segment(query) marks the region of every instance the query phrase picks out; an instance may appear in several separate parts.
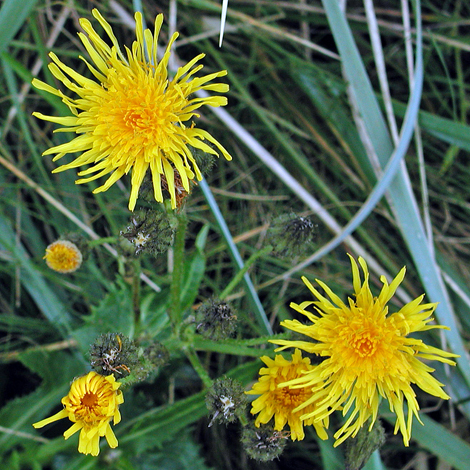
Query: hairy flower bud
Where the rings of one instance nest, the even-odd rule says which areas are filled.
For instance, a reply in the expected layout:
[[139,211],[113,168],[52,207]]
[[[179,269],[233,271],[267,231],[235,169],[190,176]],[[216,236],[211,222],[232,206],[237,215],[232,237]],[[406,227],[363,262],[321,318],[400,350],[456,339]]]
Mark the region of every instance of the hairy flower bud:
[[130,223],[125,232],[121,231],[121,235],[132,243],[135,248],[134,254],[139,255],[145,253],[156,256],[167,251],[172,244],[175,232],[175,221],[166,213],[160,210],[140,210],[131,216]]
[[168,363],[170,356],[168,349],[161,343],[156,341],[144,350],[144,354],[146,358],[155,368],[160,367]]
[[345,463],[346,470],[361,470],[365,465],[374,451],[380,448],[385,442],[385,434],[384,429],[380,421],[376,421],[372,429],[370,431],[368,426],[364,425],[357,433],[356,437],[351,437],[346,440]]
[[220,340],[228,338],[233,335],[236,329],[236,325],[237,317],[231,305],[227,302],[216,299],[210,299],[199,307],[196,313],[196,332],[208,339],[215,340]]
[[138,357],[138,351],[133,341],[127,337],[119,333],[107,333],[99,336],[91,347],[90,352],[91,365],[94,370],[100,374],[105,376],[113,374],[120,377],[127,377],[139,362]]
[[213,425],[216,420],[222,423],[230,423],[235,421],[237,417],[244,414],[248,401],[244,393],[243,386],[236,380],[227,377],[223,377],[215,380],[209,389],[206,395],[206,405],[211,414],[213,414],[209,427]]
[[280,456],[285,448],[286,440],[289,436],[289,432],[283,431],[275,431],[271,425],[267,424],[263,424],[259,428],[254,426],[254,422],[243,428],[241,440],[244,449],[250,458],[263,462],[270,461]]
[[132,340],[120,333],[109,333],[100,335],[90,349],[91,367],[103,376],[114,374],[120,381],[126,387],[134,383],[142,381],[148,377],[150,373],[166,363],[169,358],[169,354],[166,348],[160,342],[154,342],[144,350],[140,347]]
[[303,255],[311,251],[313,241],[315,234],[315,225],[308,217],[298,216],[293,213],[283,215],[274,220],[268,230],[268,242],[272,244],[273,248],[273,254],[280,257],[293,257]]

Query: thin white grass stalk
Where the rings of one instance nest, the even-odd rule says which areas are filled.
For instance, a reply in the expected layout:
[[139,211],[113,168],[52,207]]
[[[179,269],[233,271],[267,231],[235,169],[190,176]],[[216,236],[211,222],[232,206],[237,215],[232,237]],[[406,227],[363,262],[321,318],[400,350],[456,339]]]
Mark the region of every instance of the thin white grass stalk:
[[442,270],[441,269],[441,273],[444,279],[444,280],[454,293],[458,295],[461,300],[466,303],[469,308],[470,308],[470,298],[467,294],[454,280],[449,274]]
[[306,40],[283,30],[266,24],[250,16],[240,12],[231,10],[230,15],[249,25],[253,26],[257,30],[262,30],[272,35],[284,38],[301,45],[312,50],[314,50],[328,57],[338,60],[340,59],[339,55],[331,51],[308,40]]
[[[432,225],[429,208],[429,196],[426,175],[423,146],[420,127],[417,120],[415,127],[415,146],[417,154],[419,166],[419,170],[423,211],[423,216],[425,229],[427,236],[430,251],[434,259],[435,253],[433,240]],[[412,88],[414,80],[414,72],[412,46],[411,29],[410,14],[408,0],[401,0],[403,24],[404,30],[405,47],[410,88]]]
[[[9,161],[0,156],[0,163],[9,170],[16,176],[23,181],[39,195],[64,215],[94,240],[99,240],[101,237],[97,234],[50,194],[46,191]],[[157,292],[161,292],[161,288],[150,279],[145,274],[141,273],[140,278],[150,287]],[[103,243],[102,246],[114,257],[118,259],[119,255],[113,247],[107,243]]]
[[[379,179],[382,172],[382,168],[374,146],[367,130],[364,120],[361,115],[354,89],[349,83],[347,89],[348,98],[351,106],[351,110],[354,122],[361,140],[375,175]],[[343,78],[347,76],[342,65],[342,72]]]
[[3,426],[0,426],[0,432],[25,439],[34,441],[46,444],[50,442],[50,440],[45,438],[28,433],[15,430],[16,429],[7,428]]
[[383,99],[387,118],[393,141],[396,147],[399,139],[397,126],[393,110],[388,80],[387,78],[385,62],[383,54],[383,49],[376,17],[374,9],[373,0],[364,0],[364,4],[373,53]]
[[[238,3],[276,6],[283,9],[303,11],[314,13],[321,15],[325,15],[325,9],[323,8],[311,5],[306,5],[299,3],[268,0],[243,0]],[[470,51],[470,44],[443,35],[437,34],[431,31],[423,31],[423,37],[428,38],[436,42],[445,44],[447,45],[463,51]],[[377,20],[378,25],[397,34],[401,34],[403,31],[403,27],[397,23],[381,20]],[[346,13],[347,18],[356,22],[366,23],[367,19],[362,15],[354,13]],[[339,3],[342,10],[343,11],[342,5],[345,4],[345,0],[340,0]],[[413,27],[411,32],[416,33],[416,31]],[[465,19],[461,24],[466,25]],[[236,4],[237,0],[231,0]]]
[[[301,33],[303,38],[308,40],[310,37],[310,25],[308,21],[302,20],[300,25],[301,29]],[[310,61],[311,59],[311,50],[307,49],[306,48],[304,54],[305,60]],[[305,5],[307,0],[300,0],[300,5]],[[301,11],[301,17],[305,17],[305,11]]]
[[221,17],[220,31],[219,46],[220,48],[222,45],[223,39],[226,21],[227,12],[228,8],[228,0],[223,0],[222,6]]
[[[170,39],[177,30],[177,0],[170,0],[169,11],[169,31],[168,35]],[[174,54],[171,54],[170,56],[168,65],[170,70],[175,71],[177,68],[176,58]]]
[[[56,21],[49,37],[45,44],[46,48],[52,48],[60,33],[63,29],[65,23],[72,9],[69,1],[66,6],[63,8]],[[18,106],[14,104],[9,110],[7,116],[2,137],[3,141],[4,140],[10,129],[12,123],[18,111]],[[27,82],[22,85],[21,90],[17,97],[17,103],[20,104],[23,102],[31,87],[31,83]],[[35,76],[39,73],[43,65],[43,61],[39,57],[34,64],[31,70],[32,75]]]

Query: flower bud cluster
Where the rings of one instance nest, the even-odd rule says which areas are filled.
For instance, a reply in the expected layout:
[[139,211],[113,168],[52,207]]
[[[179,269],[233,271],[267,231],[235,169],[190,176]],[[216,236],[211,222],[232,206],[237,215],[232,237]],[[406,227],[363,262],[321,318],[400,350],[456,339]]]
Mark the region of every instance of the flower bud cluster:
[[120,333],[107,333],[99,336],[90,349],[90,362],[93,369],[100,374],[105,376],[113,374],[121,379],[121,381],[127,385],[144,380],[148,377],[149,373],[158,367],[164,365],[168,360],[169,356],[168,352],[164,346],[157,342],[144,350],[138,347],[133,340]]

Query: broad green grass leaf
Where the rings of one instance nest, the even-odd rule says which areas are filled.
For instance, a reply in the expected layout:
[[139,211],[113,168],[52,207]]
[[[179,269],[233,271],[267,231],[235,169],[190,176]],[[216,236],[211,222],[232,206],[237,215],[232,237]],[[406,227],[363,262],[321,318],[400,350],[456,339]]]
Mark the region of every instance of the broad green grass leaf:
[[342,453],[340,449],[333,447],[333,440],[331,437],[325,441],[319,439],[317,440],[320,450],[323,467],[324,470],[344,470],[344,458]]
[[[426,111],[419,111],[419,123],[422,129],[425,130],[441,140],[450,144],[458,146],[460,148],[470,151],[470,126],[465,124],[441,117]],[[406,111],[406,107],[404,104],[397,101],[393,101],[393,108],[396,115],[400,117],[403,117]]]
[[159,452],[147,453],[132,459],[136,469],[141,470],[153,470],[158,468],[160,470],[209,470],[200,454],[200,449],[198,445],[194,443],[191,434],[190,428],[186,428],[173,440],[165,444]]
[[43,314],[49,321],[52,326],[60,330],[65,338],[71,330],[72,316],[53,291],[46,282],[41,274],[32,261],[28,256],[26,251],[22,245],[15,242],[15,234],[8,221],[4,218],[0,216],[0,247],[10,253],[22,269],[21,281],[23,286],[29,293],[36,303],[38,307]]
[[304,64],[300,65],[292,62],[292,77],[296,79],[300,86],[313,102],[318,110],[330,125],[335,133],[339,135],[342,141],[347,145],[359,164],[359,170],[365,173],[368,180],[371,184],[375,181],[375,176],[369,164],[365,150],[360,138],[357,130],[352,121],[352,115],[349,120],[350,110],[344,103],[345,90],[342,90],[339,80],[333,78],[327,75],[322,69],[311,64],[307,71]]
[[205,225],[201,230],[196,239],[195,245],[196,249],[194,253],[190,255],[184,264],[183,280],[180,298],[180,308],[183,311],[190,307],[194,302],[197,296],[201,282],[202,282],[204,275],[206,263],[206,258],[203,252],[209,229],[209,225]]
[[0,10],[0,52],[2,52],[9,46],[10,42],[23,25],[23,24],[28,17],[38,0],[4,0]]
[[[470,445],[466,442],[440,424],[424,414],[419,414],[424,424],[423,426],[415,421],[412,432],[412,438],[416,440],[421,446],[429,450],[430,452],[449,464],[454,470],[468,470],[470,459]],[[395,419],[384,414],[384,418],[394,425]]]

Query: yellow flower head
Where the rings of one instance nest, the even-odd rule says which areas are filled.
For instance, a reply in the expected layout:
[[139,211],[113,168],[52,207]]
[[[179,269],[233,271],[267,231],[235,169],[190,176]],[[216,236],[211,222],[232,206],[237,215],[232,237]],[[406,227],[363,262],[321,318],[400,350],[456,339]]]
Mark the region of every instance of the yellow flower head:
[[63,410],[48,418],[33,424],[34,428],[41,428],[50,423],[67,417],[74,423],[64,434],[65,440],[80,430],[78,451],[82,453],[95,456],[99,455],[99,438],[104,435],[110,447],[114,448],[119,445],[111,427],[110,421],[113,420],[113,424],[119,423],[121,419],[119,405],[124,401],[122,393],[119,389],[120,383],[116,381],[113,375],[103,376],[92,371],[85,376],[75,379],[71,385],[70,391],[61,401],[64,406]]
[[[311,398],[312,394],[310,390],[305,388],[300,389],[282,388],[277,387],[281,383],[302,377],[305,373],[314,369],[309,358],[303,358],[300,350],[296,349],[290,361],[277,354],[274,360],[266,356],[260,357],[267,367],[260,369],[260,377],[258,382],[253,385],[252,390],[245,392],[249,394],[262,395],[252,402],[251,414],[259,414],[255,422],[256,427],[269,422],[274,415],[275,422],[274,431],[281,431],[287,422],[290,428],[290,436],[292,440],[304,440],[304,434],[303,425],[314,425],[317,433],[321,439],[327,439],[328,436],[324,428],[328,426],[328,416],[315,423],[313,418],[302,421],[300,413],[294,411],[300,405]],[[315,403],[311,402],[308,407],[309,413],[315,409]]]
[[[281,323],[284,327],[307,336],[314,341],[271,340],[283,346],[277,350],[296,347],[325,358],[321,363],[303,376],[295,380],[286,380],[283,386],[306,388],[314,393],[293,411],[303,410],[302,419],[322,419],[343,406],[343,416],[351,411],[345,423],[335,435],[337,446],[350,436],[354,437],[366,421],[371,418],[370,430],[377,417],[380,397],[387,399],[391,410],[396,416],[395,434],[400,429],[405,445],[409,444],[413,415],[419,420],[419,409],[412,383],[430,394],[443,399],[451,398],[441,389],[443,385],[430,374],[435,370],[423,363],[421,359],[437,360],[451,365],[456,364],[448,358],[455,355],[425,344],[421,340],[408,336],[412,333],[445,326],[429,325],[437,303],[421,304],[424,294],[405,305],[397,312],[389,313],[387,304],[404,278],[405,268],[400,271],[391,284],[382,276],[383,287],[378,297],[373,296],[369,287],[369,273],[365,261],[359,257],[359,263],[364,274],[365,281],[361,282],[358,266],[351,256],[351,261],[355,299],[349,298],[347,305],[322,282],[317,280],[330,299],[323,296],[303,277],[304,282],[317,300],[299,303],[291,303],[291,307],[307,317],[311,323],[306,325],[296,320],[287,320]],[[308,408],[313,401],[318,404],[312,412]],[[405,400],[408,407],[408,414],[405,420],[404,407]],[[317,314],[306,310],[313,305]]]
[[73,243],[67,240],[58,240],[47,246],[44,258],[48,267],[53,270],[62,273],[70,273],[75,271],[82,265],[82,254],[78,247]]
[[231,157],[221,144],[206,131],[196,128],[191,119],[199,116],[195,110],[204,105],[217,107],[227,105],[227,97],[213,96],[202,98],[188,98],[197,90],[207,90],[220,93],[228,92],[228,85],[220,83],[207,83],[226,74],[226,70],[199,77],[192,77],[204,66],[196,64],[205,56],[201,53],[185,65],[179,68],[170,82],[168,75],[168,63],[170,56],[170,49],[178,34],[172,35],[161,61],[157,60],[157,42],[164,15],[157,16],[153,33],[149,30],[143,30],[143,22],[141,13],[136,13],[136,41],[122,52],[111,27],[96,9],[91,12],[103,28],[112,44],[108,45],[96,32],[88,19],[80,18],[80,24],[86,34],[78,34],[94,65],[82,58],[97,81],[84,77],[63,63],[53,52],[49,53],[53,63],[48,65],[52,74],[68,88],[78,95],[78,99],[69,98],[60,91],[37,79],[33,79],[33,85],[37,88],[60,97],[73,114],[66,117],[47,116],[37,112],[33,113],[36,117],[62,125],[61,132],[73,132],[79,135],[69,142],[50,148],[43,155],[55,154],[54,161],[69,153],[82,152],[78,158],[54,170],[58,172],[88,164],[93,165],[77,174],[81,176],[93,175],[77,180],[78,184],[85,183],[110,174],[105,183],[92,192],[96,193],[105,191],[125,174],[132,170],[129,210],[134,210],[139,190],[146,172],[150,167],[155,200],[163,202],[162,188],[169,192],[173,209],[176,206],[175,180],[178,191],[190,192],[190,180],[203,178],[191,151],[191,147],[218,156],[218,152],[204,141],[211,143],[230,161]]

